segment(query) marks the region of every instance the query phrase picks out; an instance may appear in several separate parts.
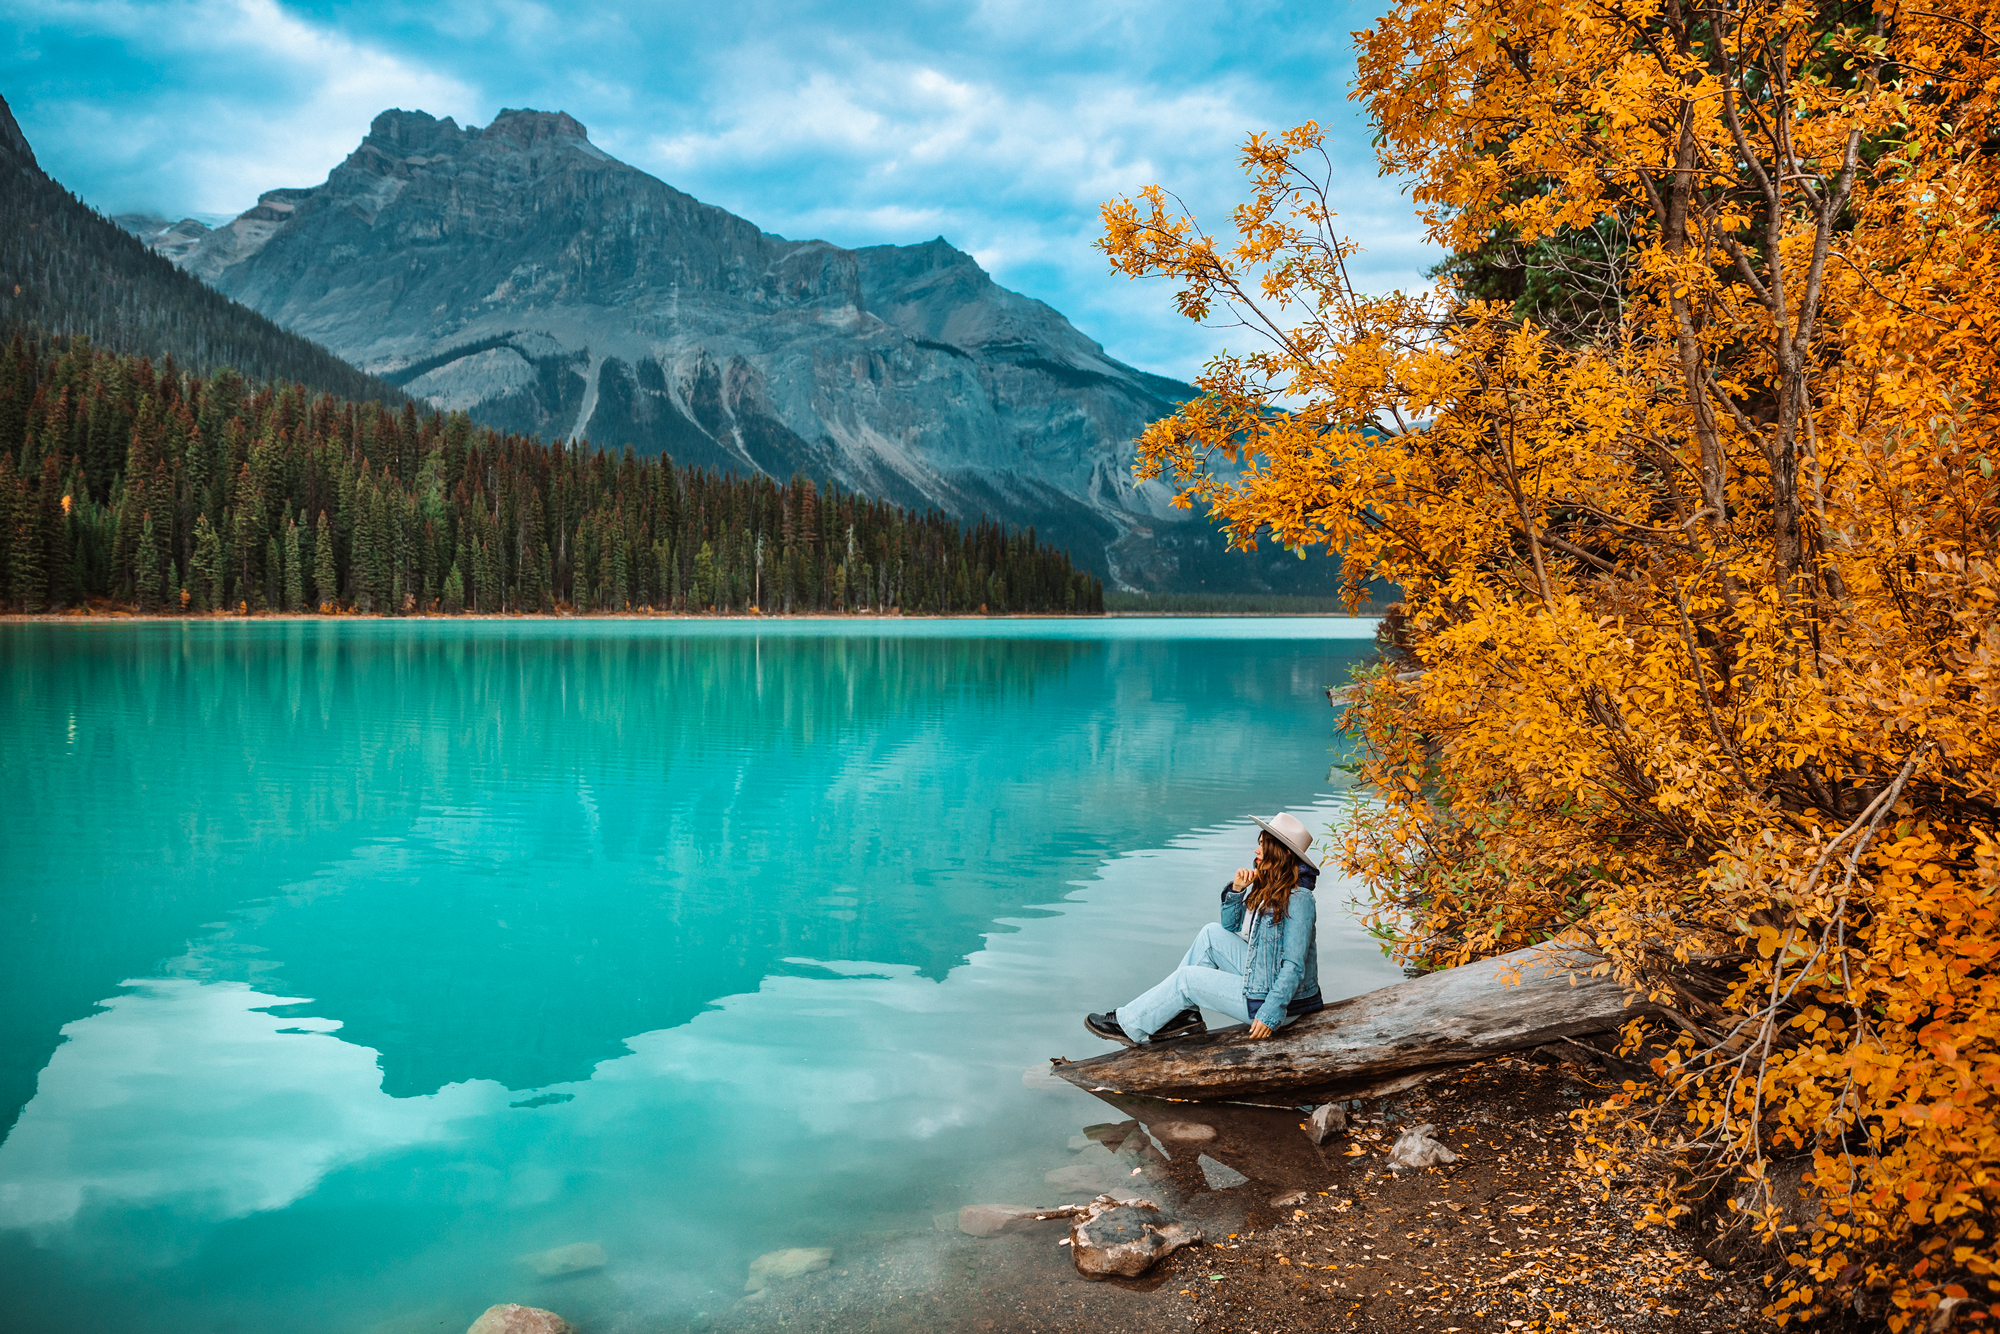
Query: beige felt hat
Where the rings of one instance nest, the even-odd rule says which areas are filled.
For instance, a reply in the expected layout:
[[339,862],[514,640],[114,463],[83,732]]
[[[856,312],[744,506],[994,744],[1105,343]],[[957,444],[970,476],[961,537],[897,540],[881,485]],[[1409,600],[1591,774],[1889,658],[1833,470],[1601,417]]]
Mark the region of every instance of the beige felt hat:
[[1312,841],[1311,835],[1303,823],[1288,813],[1280,813],[1268,819],[1252,816],[1253,820],[1282,844],[1290,848],[1301,860],[1310,861],[1309,851]]

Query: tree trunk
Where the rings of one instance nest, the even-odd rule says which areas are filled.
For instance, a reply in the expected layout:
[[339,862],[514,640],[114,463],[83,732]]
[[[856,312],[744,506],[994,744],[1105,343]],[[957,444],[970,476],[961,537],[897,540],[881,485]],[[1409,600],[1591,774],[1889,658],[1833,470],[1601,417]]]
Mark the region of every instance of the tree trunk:
[[1085,1089],[1195,1100],[1265,1100],[1296,1104],[1384,1094],[1406,1088],[1455,1066],[1580,1035],[1611,1030],[1636,1015],[1660,1010],[1613,979],[1588,975],[1601,958],[1582,949],[1538,946],[1456,968],[1443,970],[1332,1004],[1318,1013],[1302,1017],[1262,1041],[1249,1038],[1246,1024],[1215,1031],[1204,1036],[1149,1044],[1074,1062],[1059,1059],[1051,1072]]

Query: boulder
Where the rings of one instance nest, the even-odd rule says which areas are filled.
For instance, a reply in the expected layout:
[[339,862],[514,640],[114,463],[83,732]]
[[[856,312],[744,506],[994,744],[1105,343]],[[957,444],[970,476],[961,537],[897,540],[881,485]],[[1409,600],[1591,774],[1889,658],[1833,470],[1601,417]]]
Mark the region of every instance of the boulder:
[[996,1205],[969,1205],[961,1208],[957,1216],[957,1227],[960,1232],[977,1237],[988,1237],[1024,1230],[1044,1220],[1044,1211],[1018,1206]]
[[607,1258],[602,1246],[595,1242],[579,1242],[517,1257],[517,1263],[527,1266],[538,1276],[548,1278],[587,1272],[605,1267]]
[[1197,1122],[1179,1121],[1166,1121],[1153,1124],[1150,1128],[1153,1134],[1163,1141],[1183,1143],[1194,1143],[1212,1140],[1217,1136],[1213,1126]]
[[772,1283],[791,1280],[828,1268],[833,1252],[831,1248],[788,1248],[767,1253],[758,1257],[751,1263],[745,1293],[759,1293]]
[[1444,1165],[1458,1160],[1459,1155],[1430,1135],[1436,1128],[1434,1124],[1428,1123],[1411,1127],[1400,1134],[1389,1154],[1389,1166],[1392,1171],[1404,1171]]
[[546,1310],[511,1304],[496,1304],[486,1309],[469,1327],[466,1334],[575,1334],[574,1327],[559,1316]]
[[1093,1200],[1071,1224],[1070,1247],[1077,1270],[1087,1278],[1101,1278],[1113,1276],[1136,1277],[1172,1251],[1201,1240],[1201,1231],[1193,1224],[1168,1217],[1155,1202],[1141,1198],[1122,1202],[1106,1195]]
[[1327,1103],[1317,1108],[1308,1119],[1304,1127],[1308,1136],[1316,1146],[1322,1144],[1329,1138],[1345,1128],[1346,1114],[1344,1106],[1339,1103]]

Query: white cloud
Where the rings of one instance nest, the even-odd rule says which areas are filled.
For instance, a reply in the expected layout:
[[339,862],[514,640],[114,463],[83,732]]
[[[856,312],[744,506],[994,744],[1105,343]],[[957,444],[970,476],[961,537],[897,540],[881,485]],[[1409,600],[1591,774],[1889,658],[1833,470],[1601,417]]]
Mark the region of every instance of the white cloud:
[[[1156,182],[1175,190],[1213,227],[1243,194],[1237,152],[1245,135],[1316,117],[1332,131],[1340,163],[1354,170],[1343,219],[1367,249],[1355,271],[1376,287],[1413,284],[1427,260],[1405,201],[1375,176],[1366,130],[1346,99],[1349,29],[1367,24],[1375,6],[1210,5],[988,0],[972,8],[750,0],[730,11],[526,0],[452,0],[422,8],[365,0],[343,7],[338,26],[303,17],[271,0],[25,0],[15,50],[0,52],[10,99],[50,170],[103,208],[235,212],[272,186],[316,184],[353,147],[376,112],[398,105],[481,124],[503,105],[569,110],[607,151],[779,234],[861,245],[946,238],[980,257],[1002,283],[1047,301],[1125,361],[1186,377],[1223,341],[1180,320],[1165,286],[1113,279],[1094,249],[1100,203]],[[117,69],[100,58],[107,44],[122,51]]]
[[[234,212],[250,206],[263,189],[316,183],[353,148],[375,114],[391,106],[421,106],[438,114],[468,115],[478,106],[473,91],[456,78],[328,27],[306,21],[271,0],[203,0],[163,5],[28,0],[17,21],[58,30],[71,40],[85,37],[123,42],[153,63],[184,75],[163,81],[143,107],[81,95],[48,98],[38,105],[36,119],[55,131],[35,140],[45,165],[62,180],[64,159],[109,151],[135,169],[123,196],[92,200],[112,209],[151,203],[174,212]],[[139,189],[170,193],[172,198],[137,198]]]

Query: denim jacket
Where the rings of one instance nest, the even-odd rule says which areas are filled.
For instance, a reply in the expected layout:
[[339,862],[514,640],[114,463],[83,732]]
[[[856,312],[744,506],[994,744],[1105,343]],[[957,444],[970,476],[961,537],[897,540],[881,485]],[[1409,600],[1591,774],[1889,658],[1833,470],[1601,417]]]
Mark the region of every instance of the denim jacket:
[[[1275,923],[1267,913],[1257,913],[1248,926],[1244,993],[1254,1020],[1267,1005],[1272,1013],[1264,1021],[1274,1029],[1298,1016],[1324,1008],[1317,971],[1315,890],[1319,868],[1301,863],[1296,890],[1290,895],[1284,920]],[[1244,893],[1229,885],[1222,891],[1219,921],[1224,928],[1241,933],[1244,928]]]

